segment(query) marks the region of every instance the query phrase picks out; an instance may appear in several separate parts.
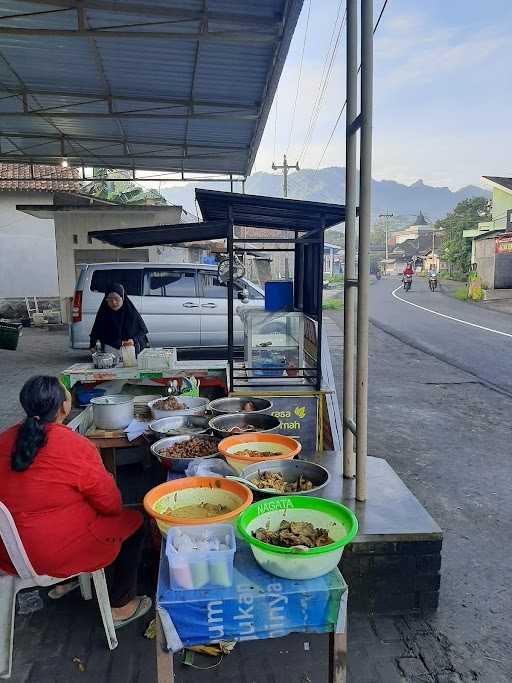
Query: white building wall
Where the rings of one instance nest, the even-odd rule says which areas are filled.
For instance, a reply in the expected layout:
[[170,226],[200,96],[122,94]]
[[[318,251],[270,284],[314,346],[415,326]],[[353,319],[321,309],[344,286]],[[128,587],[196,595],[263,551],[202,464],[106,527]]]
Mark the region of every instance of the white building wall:
[[[68,306],[66,302],[73,296],[76,282],[75,259],[74,250],[93,249],[98,252],[104,250],[111,253],[113,246],[94,239],[89,242],[88,233],[95,230],[146,227],[165,224],[173,224],[181,222],[182,207],[170,206],[166,208],[153,211],[149,208],[131,210],[127,208],[118,209],[114,207],[107,207],[100,211],[96,210],[78,209],[55,212],[55,235],[57,258],[58,282],[58,290],[61,301],[61,306],[64,319],[68,318]],[[149,260],[159,261],[157,247],[149,247]]]
[[45,192],[8,192],[0,191],[0,298],[16,298],[25,296],[54,297],[58,296],[58,287],[54,224],[52,219],[42,220],[16,210],[16,204],[52,204],[54,194]]

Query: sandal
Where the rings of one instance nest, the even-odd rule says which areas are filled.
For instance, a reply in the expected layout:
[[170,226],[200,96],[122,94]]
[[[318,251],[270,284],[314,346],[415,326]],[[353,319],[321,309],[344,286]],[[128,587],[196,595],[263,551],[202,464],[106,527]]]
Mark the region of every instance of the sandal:
[[59,586],[66,587],[66,590],[61,592],[57,590],[58,587],[51,589],[47,594],[50,599],[55,600],[62,599],[60,598],[67,596],[71,592],[80,586],[79,580],[73,580],[66,583],[58,584]]
[[121,620],[114,620],[114,628],[117,630],[125,626],[148,613],[152,606],[152,601],[150,597],[146,596],[137,596],[139,603],[133,614],[129,617],[125,619]]

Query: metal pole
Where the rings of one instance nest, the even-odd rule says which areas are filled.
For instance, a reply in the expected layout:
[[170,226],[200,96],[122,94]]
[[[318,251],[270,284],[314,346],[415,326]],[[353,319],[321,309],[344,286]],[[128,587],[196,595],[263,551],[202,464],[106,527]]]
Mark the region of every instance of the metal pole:
[[373,0],[361,0],[361,123],[360,158],[360,188],[358,270],[357,343],[356,404],[357,445],[356,460],[356,499],[364,502],[367,498],[367,428],[368,418],[367,414],[368,394],[368,306],[369,284],[369,249],[371,212],[372,125],[373,75]]
[[233,217],[233,213],[230,206],[228,214],[227,246],[229,262],[229,278],[227,283],[228,307],[228,351],[229,373],[229,391],[233,391],[234,375],[234,340],[233,295],[233,269],[234,261],[233,257],[234,251],[233,232],[234,234]]
[[283,168],[283,195],[286,199],[288,196],[288,165],[286,155],[284,155]]
[[[349,280],[354,282],[356,278],[356,217],[357,195],[357,131],[351,127],[357,116],[358,101],[357,89],[357,0],[347,0],[347,65],[346,69],[347,87],[346,130],[346,185],[345,252],[345,283]],[[344,297],[344,345],[343,368],[343,473],[346,478],[353,478],[355,473],[354,452],[354,436],[347,425],[354,420],[354,364],[355,342],[355,314],[356,288],[352,286],[345,286]]]

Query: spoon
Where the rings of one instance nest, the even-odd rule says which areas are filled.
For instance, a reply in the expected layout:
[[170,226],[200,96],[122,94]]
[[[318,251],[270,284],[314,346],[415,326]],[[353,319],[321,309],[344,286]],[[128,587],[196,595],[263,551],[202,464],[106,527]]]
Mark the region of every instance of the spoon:
[[247,479],[236,476],[228,475],[224,478],[231,480],[237,481],[244,484],[248,486],[252,489],[258,492],[275,494],[280,492],[275,489],[265,488],[261,488],[257,487],[254,483]]

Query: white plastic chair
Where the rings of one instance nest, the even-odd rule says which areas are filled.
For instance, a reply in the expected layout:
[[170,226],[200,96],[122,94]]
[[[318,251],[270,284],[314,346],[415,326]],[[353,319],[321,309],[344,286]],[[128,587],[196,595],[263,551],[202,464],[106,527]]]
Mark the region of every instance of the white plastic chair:
[[[33,568],[22,543],[12,516],[6,506],[0,501],[0,535],[11,561],[17,572],[17,576],[8,575],[0,571],[0,678],[9,678],[11,674],[13,649],[15,611],[16,607],[16,595],[20,590],[32,587],[48,587],[67,580],[66,579],[37,575]],[[101,569],[91,573],[83,573],[78,575],[82,597],[86,600],[92,599],[91,576],[93,581],[109,648],[113,650],[118,646],[111,610],[104,570]]]

